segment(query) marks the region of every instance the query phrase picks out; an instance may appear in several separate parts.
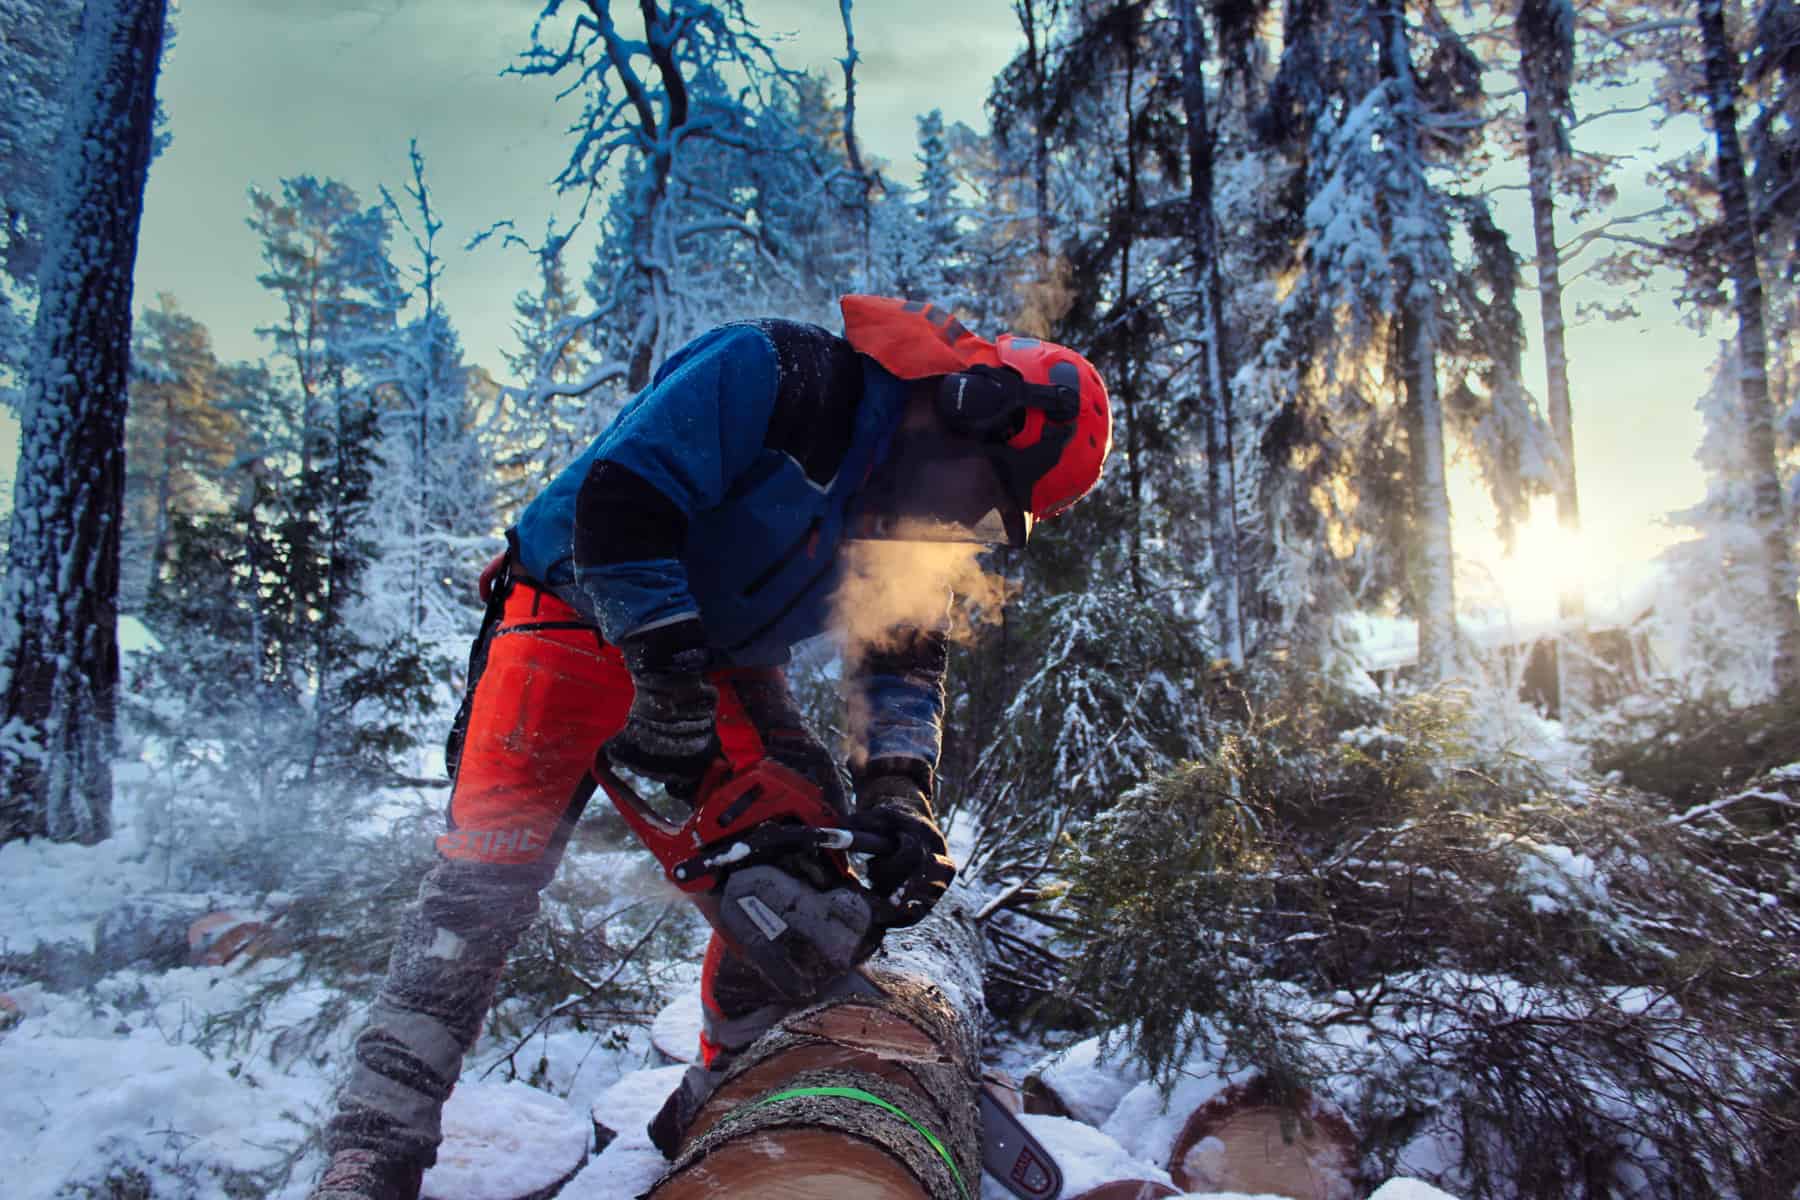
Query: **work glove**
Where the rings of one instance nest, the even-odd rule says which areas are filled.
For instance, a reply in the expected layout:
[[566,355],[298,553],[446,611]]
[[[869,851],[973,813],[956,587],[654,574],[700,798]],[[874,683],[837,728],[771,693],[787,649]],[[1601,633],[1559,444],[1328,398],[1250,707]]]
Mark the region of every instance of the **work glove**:
[[611,764],[664,784],[673,795],[691,795],[721,749],[716,730],[717,689],[702,674],[709,659],[701,624],[696,616],[621,640],[620,648],[634,685],[634,696],[624,727],[602,747]]
[[368,1149],[343,1149],[333,1155],[322,1177],[310,1195],[308,1200],[418,1200],[423,1170],[419,1163],[399,1160]]
[[894,841],[894,849],[871,857],[866,868],[872,890],[886,901],[890,911],[878,919],[887,927],[907,927],[923,919],[947,889],[957,871],[933,814],[928,793],[930,772],[923,764],[909,759],[881,759],[870,762],[856,782],[857,812],[844,823],[848,828],[879,834]]

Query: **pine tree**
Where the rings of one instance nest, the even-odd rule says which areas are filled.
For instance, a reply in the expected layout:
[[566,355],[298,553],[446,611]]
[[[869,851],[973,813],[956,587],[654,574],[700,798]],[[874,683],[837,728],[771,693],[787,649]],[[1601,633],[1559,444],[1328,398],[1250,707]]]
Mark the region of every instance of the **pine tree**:
[[76,44],[67,117],[48,224],[25,402],[21,452],[0,628],[0,690],[5,694],[0,739],[0,842],[34,834],[93,844],[110,835],[117,654],[116,625],[132,278],[153,131],[155,83],[164,32],[163,0],[88,0]]
[[401,326],[380,330],[357,346],[368,386],[377,398],[381,454],[371,493],[371,536],[377,545],[368,578],[367,626],[375,636],[404,635],[451,655],[474,631],[469,584],[490,553],[496,531],[491,467],[475,426],[469,370],[463,362],[460,341],[437,295],[443,266],[434,246],[442,224],[434,209],[416,142],[410,152],[412,178],[406,189],[412,215],[384,188],[385,210],[410,237],[419,262],[411,270],[417,316]]
[[[1520,324],[1514,298],[1517,264],[1479,196],[1453,190],[1459,165],[1480,145],[1482,66],[1432,3],[1419,4],[1417,30],[1400,3],[1353,0],[1307,0],[1290,8],[1283,55],[1263,127],[1273,144],[1288,146],[1303,170],[1293,233],[1306,232],[1305,255],[1282,303],[1278,329],[1259,353],[1260,392],[1297,391],[1269,430],[1264,446],[1309,473],[1309,482],[1284,494],[1285,547],[1328,546],[1356,602],[1370,607],[1395,597],[1420,621],[1420,663],[1426,678],[1442,678],[1456,663],[1453,557],[1444,476],[1448,429],[1474,450],[1505,521],[1514,518],[1551,459],[1537,414],[1519,382]],[[1318,567],[1277,564],[1292,579],[1317,578]],[[1472,255],[1459,262],[1452,249],[1465,236]]]
[[[277,418],[255,428],[262,441],[241,456],[261,470],[254,510],[237,512],[238,524],[269,525],[286,567],[281,582],[259,606],[278,603],[286,608],[270,626],[288,631],[283,659],[305,682],[309,703],[302,777],[307,784],[323,783],[352,768],[367,773],[365,735],[357,726],[359,705],[385,703],[390,684],[400,696],[424,677],[415,643],[408,637],[366,638],[353,618],[368,595],[366,581],[374,546],[370,514],[375,476],[382,450],[381,390],[405,293],[386,249],[391,230],[381,207],[362,209],[354,193],[339,182],[301,177],[283,180],[281,198],[253,190],[254,227],[261,234],[267,271],[259,279],[283,303],[283,321],[262,331],[277,349]],[[392,750],[392,737],[382,736],[379,749]]]
[[[1569,0],[1520,0],[1516,26],[1519,57],[1519,75],[1526,98],[1525,138],[1548,397],[1549,421],[1561,459],[1554,489],[1559,525],[1570,534],[1580,532],[1565,329],[1561,256],[1556,237],[1554,192],[1557,164],[1569,154],[1567,127],[1571,114],[1570,86],[1573,78],[1575,14]],[[1562,618],[1580,621],[1585,600],[1577,589],[1558,598]]]
[[213,353],[207,328],[179,310],[173,295],[160,294],[156,306],[144,309],[135,329],[130,402],[126,428],[126,468],[121,576],[121,611],[141,612],[167,565],[172,516],[220,510],[230,499],[228,475],[243,434],[237,414],[219,406],[221,367]]
[[517,349],[503,352],[517,385],[500,388],[495,413],[483,427],[489,457],[494,465],[497,510],[503,522],[510,521],[606,425],[623,400],[606,382],[622,375],[622,369],[594,369],[591,322],[570,282],[563,256],[572,232],[559,232],[551,221],[541,244],[528,248],[538,267],[538,287],[515,295],[513,328]]

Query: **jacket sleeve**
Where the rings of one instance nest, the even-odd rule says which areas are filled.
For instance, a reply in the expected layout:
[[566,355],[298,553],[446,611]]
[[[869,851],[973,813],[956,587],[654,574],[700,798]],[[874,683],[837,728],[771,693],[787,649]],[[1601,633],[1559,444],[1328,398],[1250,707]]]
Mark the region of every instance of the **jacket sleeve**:
[[870,765],[882,760],[901,760],[906,768],[920,763],[933,779],[939,760],[945,702],[943,684],[947,662],[947,641],[943,632],[906,627],[896,630],[884,644],[864,649],[851,666],[853,695],[859,694],[864,704],[860,722],[853,721],[852,733]]
[[738,325],[712,330],[674,355],[605,433],[577,498],[572,541],[578,597],[610,642],[699,613],[680,556],[691,516],[716,506],[761,452],[774,408],[778,380],[776,354],[768,336],[753,326]]

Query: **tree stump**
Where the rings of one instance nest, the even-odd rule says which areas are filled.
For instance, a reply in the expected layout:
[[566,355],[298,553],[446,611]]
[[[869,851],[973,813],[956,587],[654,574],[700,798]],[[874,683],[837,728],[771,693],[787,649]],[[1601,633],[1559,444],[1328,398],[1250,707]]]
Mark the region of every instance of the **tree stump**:
[[660,1056],[669,1063],[691,1064],[698,1058],[698,1041],[702,1026],[702,1003],[699,989],[697,985],[676,998],[659,1012],[651,1025],[650,1034],[653,1047]]
[[1284,1103],[1264,1076],[1259,1075],[1227,1087],[1191,1113],[1175,1143],[1169,1170],[1176,1184],[1187,1191],[1228,1191],[1289,1197],[1293,1200],[1353,1200],[1360,1193],[1355,1183],[1357,1171],[1356,1137],[1342,1114],[1305,1092]]
[[648,1196],[661,1200],[725,1197],[808,1200],[854,1196],[862,1200],[972,1200],[981,1192],[980,1062],[983,944],[965,893],[955,888],[927,919],[912,929],[893,931],[865,968],[880,994],[845,994],[791,1014],[743,1053],[695,1118],[678,1158]]

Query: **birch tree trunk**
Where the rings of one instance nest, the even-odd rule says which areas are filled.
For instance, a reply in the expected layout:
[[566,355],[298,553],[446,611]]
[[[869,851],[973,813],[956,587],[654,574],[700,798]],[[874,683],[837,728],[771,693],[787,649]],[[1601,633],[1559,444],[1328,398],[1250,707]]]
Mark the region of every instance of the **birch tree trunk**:
[[1194,281],[1200,300],[1204,360],[1203,373],[1208,532],[1216,577],[1210,583],[1221,654],[1236,673],[1246,665],[1237,549],[1236,478],[1232,428],[1232,401],[1222,313],[1222,290],[1218,265],[1219,242],[1214,204],[1212,129],[1207,114],[1203,68],[1206,55],[1206,35],[1197,0],[1188,0],[1181,5],[1182,51],[1182,92],[1190,179],[1189,234]]
[[1727,267],[1733,283],[1734,303],[1739,326],[1740,382],[1752,492],[1752,515],[1764,548],[1767,592],[1774,637],[1772,676],[1777,693],[1800,691],[1800,608],[1796,607],[1795,567],[1787,535],[1768,384],[1763,290],[1756,253],[1756,237],[1737,126],[1738,57],[1725,32],[1721,0],[1698,0],[1698,22],[1702,39],[1707,85],[1707,105],[1715,134],[1720,195],[1727,236]]
[[981,1193],[980,1061],[983,941],[964,892],[954,888],[927,919],[914,928],[892,932],[867,967],[882,995],[855,995],[825,1002],[791,1015],[744,1052],[696,1116],[675,1162],[649,1195],[654,1200],[738,1197],[748,1200],[903,1200],[969,1200]]
[[24,835],[93,844],[110,835],[117,653],[116,632],[133,273],[152,137],[155,81],[164,36],[165,0],[87,0],[71,69],[66,120],[26,387],[12,529],[0,622],[0,686],[4,692],[4,728],[0,739],[0,843]]

